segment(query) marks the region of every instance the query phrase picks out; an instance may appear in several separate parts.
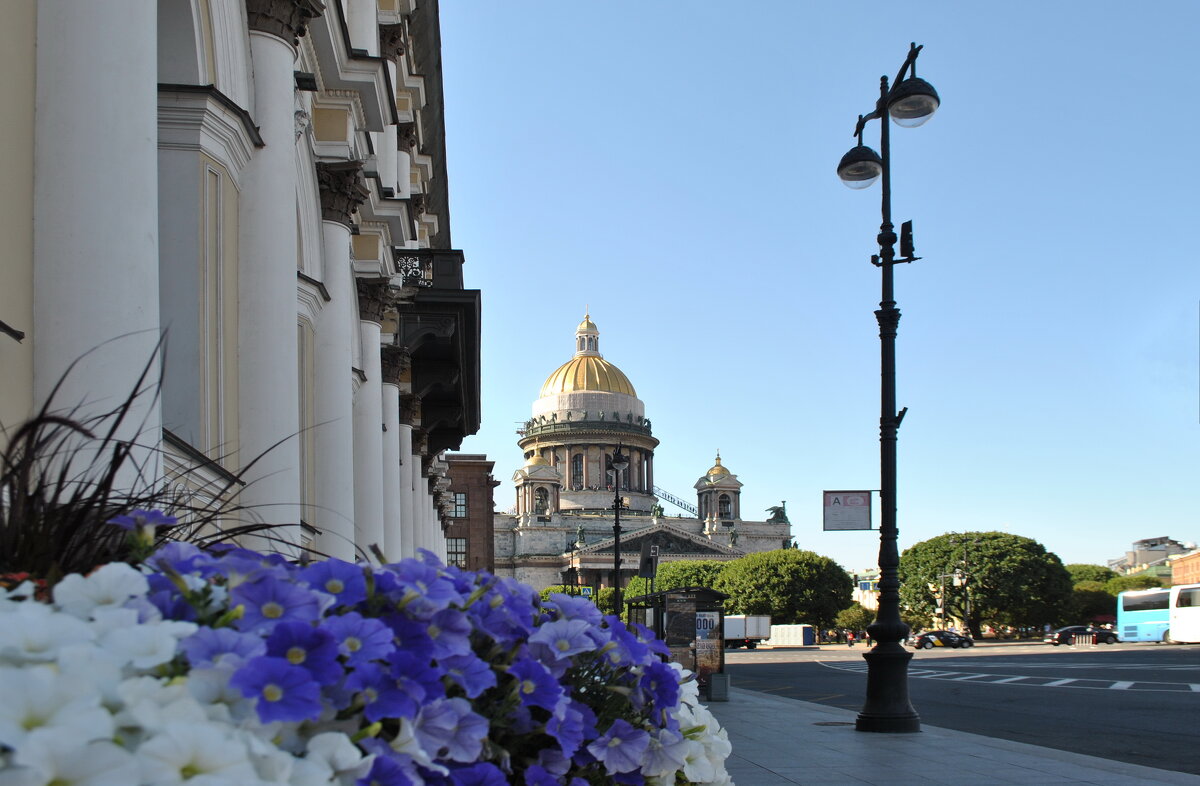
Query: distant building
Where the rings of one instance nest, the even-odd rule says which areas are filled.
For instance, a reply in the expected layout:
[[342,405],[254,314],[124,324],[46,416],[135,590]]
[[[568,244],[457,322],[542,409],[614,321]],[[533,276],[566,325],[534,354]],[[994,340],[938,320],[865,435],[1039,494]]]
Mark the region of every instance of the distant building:
[[446,510],[448,525],[445,530],[447,563],[474,570],[494,571],[495,565],[493,536],[494,490],[499,484],[491,474],[495,464],[484,455],[447,453],[443,456],[447,466],[446,475],[449,481],[447,492],[448,506]]
[[880,576],[878,568],[869,568],[853,574],[854,589],[852,595],[852,600],[867,609],[875,611],[878,607],[879,590],[878,585]]
[[1189,551],[1189,547],[1171,538],[1164,536],[1135,541],[1123,557],[1108,561],[1108,567],[1119,574],[1126,575],[1148,572],[1152,569],[1166,566],[1168,558]]
[[[616,494],[622,496],[621,583],[636,575],[642,542],[648,541],[659,550],[660,563],[681,560],[732,560],[749,553],[784,548],[791,543],[790,525],[783,505],[773,509],[768,521],[745,521],[740,506],[741,483],[717,454],[713,465],[694,483],[695,505],[654,486],[654,452],[659,443],[652,435],[650,419],[629,378],[599,353],[599,331],[587,314],[576,330],[575,355],[547,377],[518,441],[527,462],[513,474],[517,498],[515,512],[495,516],[495,559],[497,575],[510,576],[540,589],[551,585],[610,586],[614,559],[613,506]],[[630,465],[615,478],[609,464],[618,447]],[[666,517],[659,498],[690,514],[686,517]]]
[[1179,585],[1200,583],[1200,549],[1193,548],[1190,552],[1170,557],[1171,575],[1172,585]]

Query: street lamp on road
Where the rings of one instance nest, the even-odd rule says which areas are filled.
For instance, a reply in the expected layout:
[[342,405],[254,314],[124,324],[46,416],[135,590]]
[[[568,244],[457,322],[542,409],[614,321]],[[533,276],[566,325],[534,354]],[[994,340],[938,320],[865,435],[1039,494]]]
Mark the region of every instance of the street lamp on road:
[[620,511],[622,506],[621,487],[621,473],[628,468],[630,462],[627,456],[623,454],[619,444],[610,461],[610,467],[613,473],[614,501],[614,563],[613,576],[614,598],[617,616],[620,617],[622,610],[622,593],[620,572],[621,568],[621,539]]
[[[907,668],[912,656],[901,644],[910,631],[900,617],[896,509],[896,454],[897,432],[906,410],[895,411],[895,341],[900,314],[893,293],[893,264],[914,261],[910,221],[902,226],[900,259],[895,258],[896,236],[891,216],[889,115],[901,127],[917,127],[929,119],[941,103],[931,84],[915,76],[915,63],[922,47],[913,44],[892,86],[885,75],[880,81],[880,94],[873,111],[859,117],[854,134],[859,143],[843,157],[836,171],[848,187],[861,190],[882,179],[882,221],[877,239],[881,252],[871,260],[882,269],[882,295],[879,309],[875,313],[880,329],[881,351],[881,415],[880,419],[881,493],[879,605],[875,622],[867,628],[876,645],[863,656],[868,662],[866,701],[855,723],[858,731],[885,732],[920,732],[920,719],[908,699]],[[863,145],[862,136],[867,121],[880,119],[880,153]]]

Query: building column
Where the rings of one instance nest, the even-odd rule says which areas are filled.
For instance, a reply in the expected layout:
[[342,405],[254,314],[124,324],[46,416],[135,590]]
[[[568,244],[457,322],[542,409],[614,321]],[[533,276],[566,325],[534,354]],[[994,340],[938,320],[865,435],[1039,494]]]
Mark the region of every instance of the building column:
[[[317,9],[307,1],[247,0],[249,39],[254,78],[254,119],[264,143],[247,166],[242,181],[239,268],[239,458],[243,468],[255,461],[244,477],[249,482],[240,495],[239,502],[264,521],[289,525],[271,533],[274,538],[298,544],[301,494],[299,427],[299,369],[297,333],[297,256],[294,91],[295,41]],[[278,549],[278,544],[254,544]]]
[[400,549],[394,560],[415,556],[415,532],[413,516],[413,493],[412,480],[414,460],[412,452],[412,425],[402,421],[399,425],[399,480],[400,502],[399,509],[400,519],[399,523]]
[[345,0],[344,8],[346,12],[347,24],[352,48],[366,51],[368,55],[379,56],[379,46],[378,9],[377,0]]
[[[72,362],[80,360],[55,396],[56,411],[84,405],[73,417],[80,419],[115,409],[133,393],[143,369],[149,369],[142,394],[113,437],[135,443],[126,472],[117,476],[118,488],[131,489],[155,484],[160,476],[161,411],[154,390],[161,377],[156,347],[160,338],[157,128],[157,12],[155,4],[137,0],[105,2],[41,2],[36,4],[36,70],[33,171],[33,211],[32,329],[33,407],[40,408]],[[140,480],[134,464],[145,465]],[[294,275],[288,292],[295,293]]]
[[357,322],[356,294],[351,261],[351,215],[368,192],[362,182],[360,161],[341,164],[317,164],[317,177],[321,195],[324,280],[330,299],[322,311],[315,343],[314,371],[316,388],[314,405],[315,503],[312,519],[319,532],[316,547],[320,553],[348,561],[355,561],[355,541],[353,409],[353,332]]
[[400,347],[385,347],[382,357],[383,475],[384,551],[389,561],[398,561],[403,555],[403,524],[401,478],[402,446],[400,411],[400,380],[403,370],[406,353]]
[[358,280],[360,317],[361,355],[360,363],[365,379],[357,393],[354,403],[354,482],[356,544],[360,549],[370,552],[370,547],[375,544],[382,551],[386,546],[384,533],[383,426],[381,370],[381,322],[386,300],[386,284]]

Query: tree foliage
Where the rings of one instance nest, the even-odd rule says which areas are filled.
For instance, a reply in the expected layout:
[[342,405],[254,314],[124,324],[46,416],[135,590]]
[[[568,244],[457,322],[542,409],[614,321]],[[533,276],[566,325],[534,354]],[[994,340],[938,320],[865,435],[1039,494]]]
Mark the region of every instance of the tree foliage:
[[[1071,576],[1058,557],[1030,538],[1001,532],[969,532],[942,535],[916,544],[904,552],[900,559],[901,602],[918,614],[932,616],[936,614],[938,593],[944,585],[947,615],[966,621],[972,632],[978,636],[980,624],[1038,626],[1063,620],[1069,612],[1072,585]],[[957,581],[942,576],[956,573],[966,579]],[[966,610],[969,597],[970,619]]]
[[776,624],[809,623],[823,629],[831,626],[838,613],[849,605],[852,592],[852,580],[840,566],[829,558],[804,550],[781,549],[751,554],[728,563],[717,577],[714,588],[731,596],[725,603],[727,614],[769,614]]
[[1104,588],[1109,593],[1114,596],[1123,591],[1157,588],[1165,586],[1164,582],[1156,576],[1141,574],[1128,576],[1117,576],[1105,582]]
[[835,619],[835,626],[839,629],[858,631],[864,631],[875,619],[875,612],[856,602],[850,606],[838,613]]
[[[717,577],[728,563],[714,560],[692,560],[660,563],[654,583],[654,591],[661,591],[683,587],[699,586],[713,589]],[[625,592],[627,597],[635,597],[639,595],[648,594],[651,590],[651,581],[646,579],[636,577],[631,579]]]
[[1092,622],[1099,618],[1109,618],[1103,621],[1110,621],[1115,614],[1116,607],[1115,596],[1101,589],[1090,589],[1077,585],[1072,591],[1070,606],[1071,610],[1071,621],[1080,624]]
[[1106,567],[1098,565],[1074,563],[1065,566],[1070,575],[1073,584],[1078,585],[1082,582],[1097,582],[1104,583],[1117,576],[1116,572]]

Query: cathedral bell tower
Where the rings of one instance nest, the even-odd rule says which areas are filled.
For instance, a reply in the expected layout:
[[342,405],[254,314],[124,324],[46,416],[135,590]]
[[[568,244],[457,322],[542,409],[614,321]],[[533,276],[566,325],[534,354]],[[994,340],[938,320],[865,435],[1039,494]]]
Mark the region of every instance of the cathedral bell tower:
[[740,511],[740,490],[743,484],[723,464],[718,450],[714,465],[697,482],[693,488],[697,489],[699,517],[704,523],[704,531],[709,534],[720,531],[724,528],[733,528],[736,522],[741,520]]

